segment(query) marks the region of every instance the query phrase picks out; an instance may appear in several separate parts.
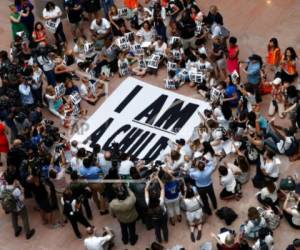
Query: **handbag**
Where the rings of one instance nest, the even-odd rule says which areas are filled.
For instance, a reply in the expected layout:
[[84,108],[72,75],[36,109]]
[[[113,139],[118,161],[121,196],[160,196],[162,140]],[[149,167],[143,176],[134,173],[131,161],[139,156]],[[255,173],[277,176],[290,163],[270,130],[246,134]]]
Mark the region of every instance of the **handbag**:
[[287,191],[291,191],[295,190],[296,186],[296,183],[292,176],[288,176],[288,177],[281,179],[280,184],[280,189]]

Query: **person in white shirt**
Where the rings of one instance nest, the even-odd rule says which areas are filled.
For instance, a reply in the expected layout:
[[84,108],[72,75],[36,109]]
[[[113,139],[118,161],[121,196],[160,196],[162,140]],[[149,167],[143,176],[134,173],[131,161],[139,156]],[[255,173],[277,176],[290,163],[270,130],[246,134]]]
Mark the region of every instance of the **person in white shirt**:
[[103,228],[104,231],[102,236],[98,236],[95,232],[94,228],[92,227],[90,227],[86,229],[87,234],[89,235],[84,241],[84,245],[86,250],[109,250],[113,244],[114,234],[113,232],[110,228],[106,227]]
[[186,155],[190,157],[192,157],[193,153],[193,150],[192,150],[190,145],[183,139],[179,139],[175,141],[177,145],[177,149],[180,153],[181,155],[186,156]]
[[87,102],[92,105],[95,105],[100,98],[105,95],[105,90],[104,92],[103,84],[99,82],[92,80],[94,82],[90,82],[90,81],[87,77],[83,77],[81,80],[81,84],[79,86],[79,92],[81,97]]
[[198,240],[200,240],[201,236],[202,225],[204,222],[204,213],[202,207],[203,206],[201,200],[200,202],[200,197],[198,193],[194,191],[192,187],[187,187],[187,189],[185,193],[185,196],[182,201],[184,205],[186,213],[186,218],[188,222],[190,229],[191,235],[191,239],[194,243],[195,241],[195,236],[194,231],[198,230],[196,238]]
[[130,67],[128,59],[126,58],[126,54],[125,52],[121,52],[118,57],[118,66],[119,76],[122,77],[127,76],[130,72]]
[[60,8],[53,3],[54,2],[49,1],[43,10],[43,17],[45,21],[45,25],[48,30],[54,34],[56,42],[56,45],[65,44],[67,40],[66,39],[64,32],[63,27],[61,20],[62,12]]
[[97,18],[93,20],[90,26],[90,30],[92,34],[92,37],[95,42],[95,47],[96,49],[100,49],[102,48],[104,44],[104,40],[111,37],[112,35],[112,31],[110,22],[106,19],[98,16]]
[[140,39],[142,43],[143,42],[152,43],[156,35],[156,31],[155,30],[151,25],[149,21],[145,21],[143,24],[142,28],[139,30],[138,31],[136,34]]
[[163,58],[166,57],[166,53],[167,45],[163,40],[164,39],[160,36],[158,36],[155,42],[151,45],[150,49],[152,49],[153,50],[155,54],[160,55],[162,59]]
[[36,104],[42,107],[43,103],[43,78],[42,80],[43,73],[42,68],[41,70],[37,63],[33,65],[32,84],[31,83],[32,93]]
[[267,249],[261,247],[266,246],[268,247],[268,250],[274,250],[274,240],[272,235],[271,234],[270,230],[266,228],[263,228],[259,230],[258,235],[259,233],[259,237],[258,239],[252,247],[253,250],[258,250]]
[[141,27],[145,21],[152,21],[152,14],[150,10],[149,9],[144,7],[140,4],[139,3],[137,8],[133,10],[134,16],[135,14],[134,25],[136,29],[142,28]]
[[[291,226],[296,229],[300,229],[300,196],[296,195],[295,193],[289,192],[286,197],[285,201],[283,205],[283,213],[286,219]],[[296,205],[289,205],[290,202],[296,203]]]
[[72,157],[71,161],[71,165],[72,171],[77,171],[78,175],[79,174],[79,170],[83,165],[83,160],[86,156],[86,152],[84,148],[79,148],[76,156]]
[[257,199],[262,205],[271,207],[274,212],[278,214],[279,213],[280,213],[279,203],[278,196],[277,191],[278,193],[278,189],[277,184],[271,181],[267,181],[269,182],[266,182],[266,187],[262,188],[257,194]]
[[25,79],[19,86],[19,92],[21,97],[21,101],[23,106],[30,106],[34,104],[34,100],[33,95],[31,89],[31,87],[28,80]]
[[121,157],[122,161],[121,160],[120,166],[118,171],[119,175],[123,178],[126,178],[130,176],[130,171],[131,167],[134,167],[134,164],[130,159],[128,155],[124,153]]
[[220,182],[223,187],[224,187],[220,194],[220,198],[224,200],[226,200],[234,198],[240,198],[240,194],[238,197],[237,183],[234,175],[231,169],[226,167],[227,166],[220,166],[219,168],[220,178]]
[[265,178],[265,179],[269,179],[275,182],[278,178],[280,173],[279,167],[274,158],[275,155],[276,154],[270,151],[267,151],[264,155],[263,157],[261,154],[260,158],[261,164],[261,170]]

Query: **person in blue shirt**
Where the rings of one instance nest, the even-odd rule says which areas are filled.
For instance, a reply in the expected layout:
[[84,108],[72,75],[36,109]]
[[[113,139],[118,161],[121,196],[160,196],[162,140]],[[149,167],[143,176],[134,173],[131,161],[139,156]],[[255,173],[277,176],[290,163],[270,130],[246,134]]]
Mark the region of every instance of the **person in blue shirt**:
[[190,177],[195,180],[195,183],[199,194],[203,203],[204,207],[203,209],[206,214],[211,215],[212,215],[212,213],[208,200],[207,195],[209,196],[211,201],[214,208],[215,209],[217,209],[217,202],[213,186],[212,175],[215,169],[213,162],[209,162],[205,163],[204,161],[200,160],[196,160],[194,164],[194,169],[193,167],[190,171]]
[[253,55],[249,57],[249,61],[246,63],[246,67],[245,68],[241,67],[241,69],[247,76],[248,83],[255,89],[256,100],[257,102],[261,102],[262,101],[259,90],[259,86],[261,81],[261,75],[262,61],[261,57],[255,54],[253,54]]
[[100,173],[102,172],[101,168],[100,168],[96,166],[91,166],[91,159],[87,158],[86,157],[83,161],[83,166],[80,167],[79,171],[81,176],[86,179],[89,180],[96,180],[100,179]]
[[223,100],[223,102],[229,103],[231,107],[237,107],[239,102],[240,96],[240,92],[239,92],[237,87],[233,82],[231,76],[229,75],[226,80],[225,91],[225,97]]
[[[96,183],[89,183],[89,185],[88,185],[92,192],[92,196],[95,203],[100,212],[101,216],[108,213],[103,195],[104,193],[104,184],[102,183],[98,183],[94,182]],[[96,166],[92,166],[92,159],[86,157],[83,161],[83,166],[80,167],[79,172],[80,176],[88,180],[100,180],[100,175],[102,172],[101,168]]]

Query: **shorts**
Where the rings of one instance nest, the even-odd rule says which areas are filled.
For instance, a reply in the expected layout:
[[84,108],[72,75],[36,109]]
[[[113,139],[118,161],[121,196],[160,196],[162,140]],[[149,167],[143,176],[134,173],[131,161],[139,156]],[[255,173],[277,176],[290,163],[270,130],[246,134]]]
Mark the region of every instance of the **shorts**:
[[190,212],[186,212],[186,217],[189,225],[199,224],[203,222],[203,214],[202,209],[198,209],[198,210]]

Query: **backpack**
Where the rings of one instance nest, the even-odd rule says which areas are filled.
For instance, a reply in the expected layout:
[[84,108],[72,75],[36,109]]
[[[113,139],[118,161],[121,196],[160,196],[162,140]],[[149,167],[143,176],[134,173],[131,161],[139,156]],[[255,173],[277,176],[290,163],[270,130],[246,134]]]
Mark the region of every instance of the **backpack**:
[[6,189],[2,191],[1,198],[1,203],[3,210],[7,213],[15,212],[17,208],[17,201],[13,194],[14,189],[10,190],[8,189]]
[[280,225],[280,216],[275,214],[273,210],[271,209],[266,209],[259,207],[258,206],[258,211],[262,217],[266,220],[267,225],[269,229],[274,230]]
[[231,225],[235,220],[238,216],[233,209],[232,209],[228,207],[223,207],[218,210],[217,210],[216,214],[220,219],[224,219],[226,224],[229,225]]
[[248,144],[247,142],[246,149],[246,156],[250,163],[254,163],[259,157],[259,153],[257,149],[251,144]]
[[229,38],[230,34],[230,31],[222,25],[219,27],[221,27],[220,30],[220,35],[225,39]]
[[267,244],[264,240],[260,240],[260,250],[269,250],[269,248]]
[[287,156],[291,156],[295,154],[297,151],[298,153],[299,144],[298,140],[293,136],[291,137],[292,143],[288,149],[286,150],[285,151],[285,155]]
[[280,184],[280,188],[281,190],[290,191],[294,191],[296,187],[296,183],[292,176],[288,176],[285,178],[281,179]]

